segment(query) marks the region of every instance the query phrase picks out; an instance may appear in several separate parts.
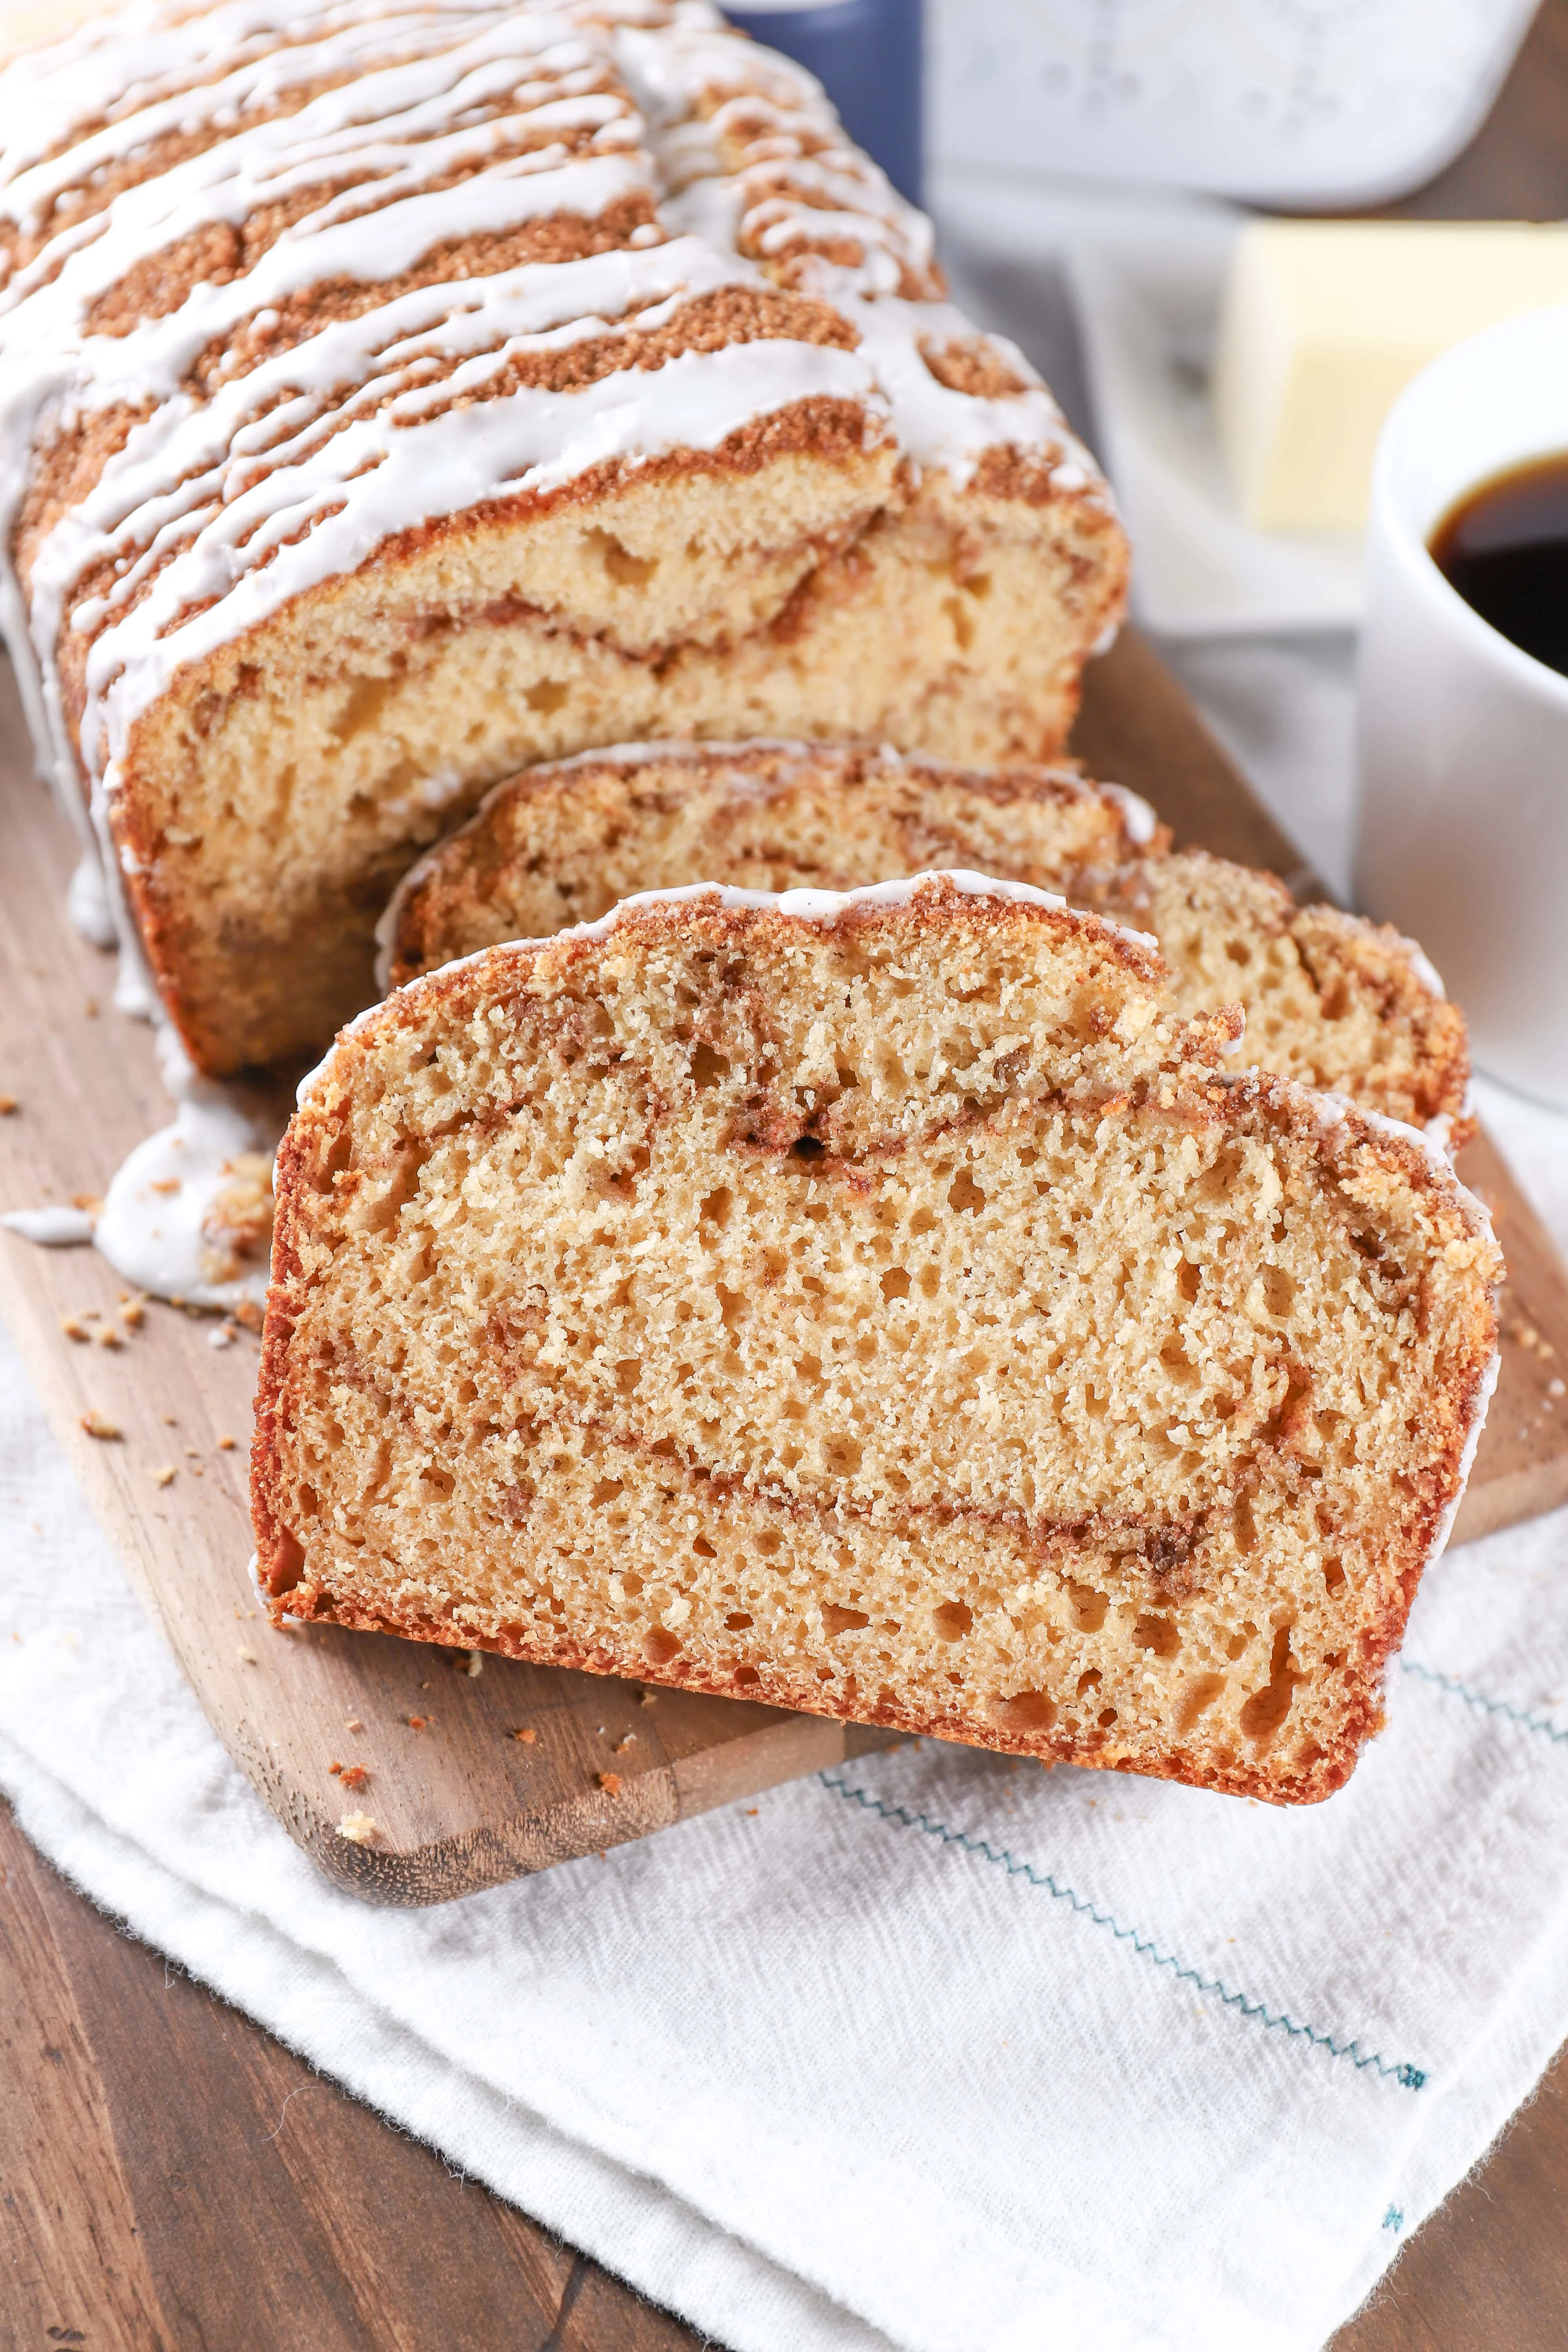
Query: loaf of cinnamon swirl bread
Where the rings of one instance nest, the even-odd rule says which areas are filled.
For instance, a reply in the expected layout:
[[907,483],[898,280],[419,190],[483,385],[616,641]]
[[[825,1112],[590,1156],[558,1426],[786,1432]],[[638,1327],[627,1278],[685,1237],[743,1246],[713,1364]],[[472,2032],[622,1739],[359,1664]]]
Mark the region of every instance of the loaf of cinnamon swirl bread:
[[216,1075],[305,1054],[371,995],[373,923],[409,859],[500,777],[528,762],[632,737],[810,733],[882,741],[984,764],[1054,752],[1072,720],[1082,662],[1121,614],[1126,549],[1104,481],[1023,359],[946,305],[927,224],[851,146],[811,78],[731,30],[703,0],[232,0],[210,8],[137,5],[0,72],[0,480],[9,553],[5,614],[42,751],[67,793],[89,806],[161,992],[198,1066]]

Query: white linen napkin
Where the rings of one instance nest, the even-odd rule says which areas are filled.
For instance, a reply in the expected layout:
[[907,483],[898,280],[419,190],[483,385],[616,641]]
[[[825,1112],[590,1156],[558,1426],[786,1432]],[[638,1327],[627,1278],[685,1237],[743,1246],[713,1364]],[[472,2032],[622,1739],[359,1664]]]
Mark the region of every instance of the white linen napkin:
[[[1568,1512],[1452,1554],[1427,1578],[1390,1693],[1390,1726],[1342,1794],[1295,1812],[1141,1780],[1010,1761],[934,1743],[865,1759],[623,1849],[427,1913],[371,1911],[321,1880],[228,1762],[93,1523],[8,1345],[0,1346],[0,1779],[37,1843],[95,1897],[353,2091],[737,2352],[1026,2352],[1064,2340],[1094,2352],[1315,2352],[1524,2096],[1568,2027]],[[1485,1089],[1484,1109],[1568,1238],[1568,1123]]]

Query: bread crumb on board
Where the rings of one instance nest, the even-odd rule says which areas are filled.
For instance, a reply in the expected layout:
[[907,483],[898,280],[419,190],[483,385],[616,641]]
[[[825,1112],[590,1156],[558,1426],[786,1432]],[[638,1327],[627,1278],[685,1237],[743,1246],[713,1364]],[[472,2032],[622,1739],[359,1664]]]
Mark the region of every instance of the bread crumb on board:
[[622,1776],[613,1771],[601,1771],[595,1775],[596,1783],[602,1790],[612,1797],[618,1796],[622,1787]]
[[362,1811],[342,1816],[338,1825],[338,1835],[349,1842],[363,1845],[372,1843],[379,1833],[378,1826],[374,1819]]
[[79,1425],[89,1437],[103,1441],[120,1441],[124,1434],[119,1425],[109,1420],[94,1408],[79,1417]]

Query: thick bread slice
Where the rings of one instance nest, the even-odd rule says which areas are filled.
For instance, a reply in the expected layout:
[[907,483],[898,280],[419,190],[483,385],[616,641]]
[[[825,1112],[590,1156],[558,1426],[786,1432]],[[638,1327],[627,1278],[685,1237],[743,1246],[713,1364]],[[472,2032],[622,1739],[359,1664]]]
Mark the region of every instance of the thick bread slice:
[[1276,877],[1196,853],[1168,855],[1169,835],[1142,802],[1116,787],[1089,784],[1069,770],[1026,769],[987,776],[930,760],[825,744],[635,746],[528,771],[493,791],[475,819],[417,863],[384,919],[382,982],[396,984],[480,947],[597,918],[630,892],[706,880],[778,890],[806,884],[834,888],[954,865],[1055,890],[1157,935],[1184,1013],[1239,1000],[1247,1027],[1227,1058],[1348,1095],[1363,1107],[1428,1130],[1453,1149],[1469,1134],[1466,1024],[1419,950],[1394,931],[1323,906],[1299,908]]
[[1235,1059],[1348,1096],[1363,1108],[1425,1129],[1452,1151],[1476,1129],[1468,1106],[1469,1069],[1466,1023],[1419,947],[1394,929],[1321,904],[1299,908],[1278,877],[1194,851],[1142,859],[1113,874],[1074,877],[1073,897],[1158,936],[1180,1008],[1188,1013],[1235,996],[1246,1006],[1247,1028]]
[[626,896],[706,881],[773,892],[808,886],[843,891],[868,881],[957,866],[1047,887],[1081,869],[1114,871],[1170,837],[1135,794],[1088,782],[1071,767],[1018,769],[993,776],[889,749],[752,740],[745,742],[625,745],[527,770],[492,790],[475,816],[420,859],[405,878],[382,922],[381,984],[393,987],[483,947],[597,919]]
[[399,992],[348,1032],[308,1086],[279,1157],[274,1270],[263,1348],[253,1489],[260,1573],[276,1610],[1290,1801],[1318,1799],[1342,1783],[1379,1717],[1380,1674],[1458,1499],[1495,1364],[1497,1251],[1480,1210],[1421,1139],[1294,1085],[1213,1067],[1235,1024],[1179,1025],[1151,943],[1022,888],[958,875],[834,896],[690,892],[635,902],[593,928],[489,950]]

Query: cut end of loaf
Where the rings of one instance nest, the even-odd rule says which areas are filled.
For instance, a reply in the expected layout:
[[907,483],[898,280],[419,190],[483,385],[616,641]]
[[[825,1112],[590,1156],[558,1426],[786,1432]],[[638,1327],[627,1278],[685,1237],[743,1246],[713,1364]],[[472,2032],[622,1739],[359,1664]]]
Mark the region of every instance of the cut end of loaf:
[[194,1059],[208,1074],[310,1057],[368,994],[374,918],[407,862],[499,777],[524,763],[636,736],[825,732],[992,761],[1058,750],[1073,719],[1082,664],[1121,614],[1128,552],[1107,484],[1020,353],[979,333],[945,302],[930,226],[852,145],[815,80],[690,0],[606,16],[590,0],[489,13],[450,0],[384,21],[305,0],[288,23],[244,24],[222,7],[126,12],[0,75],[0,366],[16,491],[11,551],[28,614],[14,640],[46,757],[72,798],[87,784],[119,857],[153,972]]
[[592,932],[493,950],[407,988],[345,1036],[310,1087],[279,1160],[278,1242],[263,1354],[253,1493],[263,1579],[278,1610],[1297,1802],[1338,1787],[1378,1719],[1380,1675],[1455,1499],[1494,1354],[1497,1254],[1483,1217],[1438,1156],[1320,1094],[1217,1067],[1234,1030],[1183,1026],[1152,950],[1092,917],[938,878],[804,913],[699,896],[628,907]]

